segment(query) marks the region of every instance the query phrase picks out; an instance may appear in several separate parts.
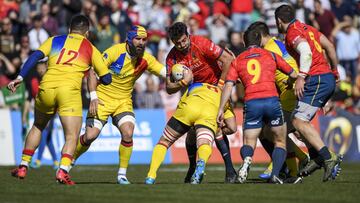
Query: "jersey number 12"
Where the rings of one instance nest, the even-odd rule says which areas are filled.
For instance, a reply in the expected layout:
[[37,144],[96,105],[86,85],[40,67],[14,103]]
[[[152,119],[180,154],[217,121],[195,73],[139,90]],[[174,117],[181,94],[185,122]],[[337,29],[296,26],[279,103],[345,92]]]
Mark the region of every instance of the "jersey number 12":
[[67,49],[63,48],[60,53],[58,58],[56,62],[56,64],[60,64],[60,63],[64,65],[70,65],[70,66],[72,65],[71,61],[72,61],[77,58],[77,57],[79,53],[77,51],[71,50],[67,50],[67,54],[68,56],[72,56],[69,59],[64,62],[61,63],[61,61],[65,52],[66,52],[66,50]]

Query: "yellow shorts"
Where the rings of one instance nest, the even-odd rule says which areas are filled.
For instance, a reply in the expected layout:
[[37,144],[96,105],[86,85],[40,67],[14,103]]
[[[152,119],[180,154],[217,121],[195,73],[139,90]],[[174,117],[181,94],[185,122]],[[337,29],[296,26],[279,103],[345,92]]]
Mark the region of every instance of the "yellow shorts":
[[223,108],[225,108],[224,111],[224,119],[226,119],[230,118],[235,117],[235,115],[232,105],[228,102],[226,106]]
[[97,116],[92,116],[88,113],[87,118],[95,118],[101,121],[106,122],[109,116],[113,117],[125,112],[129,112],[133,113],[133,105],[132,100],[131,98],[127,98],[119,100],[112,99],[108,96],[103,94],[102,93],[97,91],[97,93],[99,100],[104,104],[102,105],[98,104],[98,107]]
[[215,133],[217,132],[217,125],[216,118],[220,102],[221,92],[218,87],[203,83],[204,84],[199,84],[191,89],[190,93],[185,92],[179,103],[176,111],[173,117],[185,124],[189,126],[197,126],[201,125],[210,129]]
[[67,86],[63,86],[63,87],[40,89],[38,94],[36,98],[35,105],[36,109],[45,114],[54,114],[58,112],[60,116],[82,116],[82,103],[81,92],[79,89]]
[[283,110],[290,112],[291,112],[295,109],[297,102],[297,97],[296,97],[293,89],[289,89],[291,90],[286,90],[280,94],[280,102]]

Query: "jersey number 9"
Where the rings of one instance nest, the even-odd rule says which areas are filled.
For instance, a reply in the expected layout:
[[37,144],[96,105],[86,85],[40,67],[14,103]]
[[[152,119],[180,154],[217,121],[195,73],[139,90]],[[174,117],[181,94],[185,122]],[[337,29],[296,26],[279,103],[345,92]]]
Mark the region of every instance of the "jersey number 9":
[[253,84],[257,83],[260,77],[261,71],[261,67],[259,61],[255,59],[250,59],[247,63],[247,72],[254,77],[252,78],[251,83]]

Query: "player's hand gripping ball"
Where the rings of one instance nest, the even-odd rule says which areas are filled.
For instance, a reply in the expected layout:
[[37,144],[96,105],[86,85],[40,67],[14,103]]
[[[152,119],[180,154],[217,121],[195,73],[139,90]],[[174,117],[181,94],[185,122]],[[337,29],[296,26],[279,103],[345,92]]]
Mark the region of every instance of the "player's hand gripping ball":
[[186,66],[181,64],[174,64],[172,67],[171,74],[172,72],[172,76],[175,81],[179,81],[183,79],[183,74],[184,70],[188,70],[190,69]]

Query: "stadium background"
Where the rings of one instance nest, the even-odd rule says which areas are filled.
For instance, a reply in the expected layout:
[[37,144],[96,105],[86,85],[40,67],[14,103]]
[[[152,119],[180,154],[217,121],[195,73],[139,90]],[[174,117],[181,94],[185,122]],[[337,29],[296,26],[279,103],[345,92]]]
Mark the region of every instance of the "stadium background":
[[[23,136],[32,124],[33,118],[33,99],[36,94],[39,76],[35,69],[26,79],[25,85],[15,94],[9,94],[4,86],[15,77],[31,52],[50,36],[65,33],[71,16],[80,13],[87,15],[92,23],[90,40],[102,51],[114,43],[123,42],[128,28],[133,24],[143,24],[149,31],[149,40],[147,50],[157,57],[160,62],[164,63],[165,58],[172,45],[166,37],[166,27],[176,21],[182,21],[188,24],[191,34],[207,36],[223,47],[227,47],[237,55],[243,51],[242,33],[248,24],[257,20],[264,20],[271,29],[272,34],[277,35],[276,25],[273,16],[274,9],[283,3],[294,3],[298,19],[318,27],[335,43],[340,61],[339,70],[341,77],[341,82],[329,106],[333,110],[325,117],[320,111],[313,123],[321,133],[322,138],[333,151],[344,153],[346,161],[360,161],[360,77],[359,73],[360,41],[352,36],[359,36],[359,1],[345,0],[321,0],[325,12],[314,8],[314,0],[293,0],[289,1],[269,0],[199,0],[195,1],[187,0],[172,1],[166,0],[137,0],[133,1],[109,0],[85,0],[81,1],[71,0],[54,1],[30,0],[0,0],[0,87],[2,87],[0,94],[0,165],[12,165],[19,164],[23,142]],[[137,121],[134,136],[134,151],[131,163],[149,163],[152,149],[160,136],[167,120],[174,110],[180,94],[166,95],[164,88],[164,81],[145,73],[137,82],[133,95],[134,105]],[[118,160],[117,151],[121,136],[113,126],[107,124],[98,140],[94,142],[89,152],[79,159],[79,164],[116,164]],[[230,137],[233,161],[240,162],[239,149],[242,144],[242,103],[241,90],[235,89],[232,95],[232,100],[236,110],[238,126],[238,132]],[[180,139],[172,148],[164,163],[186,163],[184,140]],[[56,119],[52,139],[58,154],[63,143],[63,133],[58,119]],[[269,159],[259,143],[255,156],[255,161],[264,162]],[[83,91],[84,115],[86,114],[89,97],[86,87],[86,79],[84,79]],[[220,155],[215,149],[210,162],[215,163],[222,163]],[[42,164],[52,164],[49,152],[45,150]],[[358,48],[356,49],[343,49],[344,43]],[[29,115],[23,113],[24,106],[30,106]],[[349,26],[351,31],[349,35],[342,35]]]

